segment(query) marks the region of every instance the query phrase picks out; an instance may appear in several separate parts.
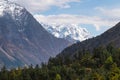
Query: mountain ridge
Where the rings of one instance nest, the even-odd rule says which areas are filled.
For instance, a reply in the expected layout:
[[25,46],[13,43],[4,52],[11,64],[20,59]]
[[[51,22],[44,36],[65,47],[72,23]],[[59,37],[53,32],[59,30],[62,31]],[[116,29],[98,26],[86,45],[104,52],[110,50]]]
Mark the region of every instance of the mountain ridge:
[[115,47],[120,47],[120,22],[108,30],[106,31],[102,34],[96,37],[94,37],[90,39],[80,42],[74,44],[68,47],[61,52],[58,56],[69,56],[70,54],[70,56],[74,54],[72,53],[75,53],[77,51],[87,50],[91,51],[95,48],[101,46],[106,46],[111,43],[115,45]]
[[[2,13],[2,15],[0,17],[0,67],[3,67],[1,66],[6,65],[6,67],[10,67],[9,68],[21,66],[33,64],[33,65],[40,64],[42,63],[40,62],[47,62],[50,56],[52,57],[55,56],[66,47],[69,45],[69,42],[63,39],[60,39],[56,38],[45,30],[29,12],[24,8],[12,2],[7,1],[4,1],[0,2],[0,10]],[[10,10],[12,9],[13,11]]]
[[78,25],[74,24],[54,24],[56,23],[52,24],[43,23],[39,21],[44,28],[50,33],[56,37],[58,38],[62,38],[67,40],[73,43],[77,42],[81,41],[80,42],[89,38],[91,38],[91,36],[90,32],[87,32],[89,31],[85,28],[83,28]]

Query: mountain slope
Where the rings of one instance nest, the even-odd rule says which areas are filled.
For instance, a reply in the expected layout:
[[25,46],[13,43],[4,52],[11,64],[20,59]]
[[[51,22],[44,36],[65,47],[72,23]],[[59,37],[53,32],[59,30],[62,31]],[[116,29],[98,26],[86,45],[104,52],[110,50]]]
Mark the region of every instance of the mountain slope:
[[117,47],[119,48],[120,46],[120,22],[112,28],[102,34],[101,35],[94,38],[89,39],[82,42],[77,43],[69,47],[62,51],[62,53],[57,56],[69,56],[74,55],[72,54],[79,50],[84,50],[84,49],[92,51],[93,49],[102,45],[103,46],[105,46],[111,43],[112,43]]
[[49,58],[50,56],[54,56],[62,50],[67,46],[68,46],[69,42],[63,39],[60,39],[56,38],[45,30],[33,17],[26,9],[22,7],[17,4],[10,2],[6,0],[1,0],[0,3],[0,68],[2,65],[6,65],[8,67],[22,66],[28,64],[26,65],[33,64],[39,64],[42,62],[46,62]]
[[63,38],[73,43],[78,41],[82,41],[87,39],[91,37],[90,33],[88,32],[86,28],[81,28],[80,26],[73,24],[60,24],[62,25],[54,24],[49,25],[47,24],[41,23],[41,24],[48,32],[52,34],[56,37],[59,38]]

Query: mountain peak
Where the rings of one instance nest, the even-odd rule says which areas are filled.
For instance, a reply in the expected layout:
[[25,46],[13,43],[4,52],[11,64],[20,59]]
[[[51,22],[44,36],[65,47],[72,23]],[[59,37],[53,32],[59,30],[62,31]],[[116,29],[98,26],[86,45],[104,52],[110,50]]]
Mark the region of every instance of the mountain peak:
[[87,39],[91,37],[90,33],[88,32],[86,28],[83,28],[78,25],[74,24],[55,24],[55,23],[50,25],[48,24],[41,23],[44,28],[50,33],[54,35],[55,37],[59,38],[63,38],[69,41],[74,43],[74,42],[78,41],[82,41]]
[[21,6],[13,2],[11,2],[7,0],[0,0],[0,16],[5,16],[3,15],[8,14],[12,16],[13,17],[18,16],[16,15],[20,15],[21,12],[24,8]]
[[5,65],[10,68],[18,66],[24,66],[25,64],[29,65],[31,64],[35,65],[37,64],[41,64],[41,62],[47,62],[50,56],[52,57],[56,56],[59,52],[69,45],[69,42],[63,39],[60,39],[56,38],[45,30],[36,20],[26,9],[22,7],[15,3],[4,0],[0,0],[0,68],[4,65]]
[[[101,46],[106,46],[112,43],[115,47],[120,48],[120,22],[113,27],[105,32],[99,36],[89,39],[79,43],[77,43],[69,47],[64,50],[63,51],[60,55],[64,55],[67,54],[65,55],[67,56],[72,54],[73,53],[74,53],[79,50],[79,51],[84,50],[88,50],[93,51],[94,48]],[[68,54],[65,53],[70,53]]]
[[26,24],[26,20],[28,17],[27,13],[28,14],[30,14],[26,9],[18,4],[17,4],[13,2],[11,2],[7,0],[0,0],[0,18],[6,18],[4,17],[9,18],[10,18],[19,25],[21,25]]

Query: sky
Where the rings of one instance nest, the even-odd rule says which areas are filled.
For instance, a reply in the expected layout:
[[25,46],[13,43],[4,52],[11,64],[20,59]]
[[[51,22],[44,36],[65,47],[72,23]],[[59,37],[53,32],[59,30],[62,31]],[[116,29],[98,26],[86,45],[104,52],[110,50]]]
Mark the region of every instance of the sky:
[[34,15],[34,16],[38,21],[43,22],[49,24],[55,23],[58,24],[76,24],[81,26],[79,27],[84,27],[94,36],[95,36],[99,35],[108,29],[112,27],[120,21],[120,0],[9,0],[15,2],[25,7],[30,13]]

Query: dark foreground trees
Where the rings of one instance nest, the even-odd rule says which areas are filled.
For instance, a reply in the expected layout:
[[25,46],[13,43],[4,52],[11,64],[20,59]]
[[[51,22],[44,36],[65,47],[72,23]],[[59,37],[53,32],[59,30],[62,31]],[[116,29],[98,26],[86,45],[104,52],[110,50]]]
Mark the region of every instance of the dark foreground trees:
[[46,64],[42,64],[40,68],[39,65],[37,65],[34,67],[31,65],[28,67],[14,69],[8,70],[5,67],[5,66],[1,69],[0,74],[0,80],[120,80],[120,49],[115,48],[111,45],[110,45],[106,47],[99,47],[95,49],[94,49],[92,53],[88,51],[83,51],[85,52],[80,51],[76,51],[76,53],[70,57],[65,58],[61,57],[51,58],[50,59],[47,65]]

